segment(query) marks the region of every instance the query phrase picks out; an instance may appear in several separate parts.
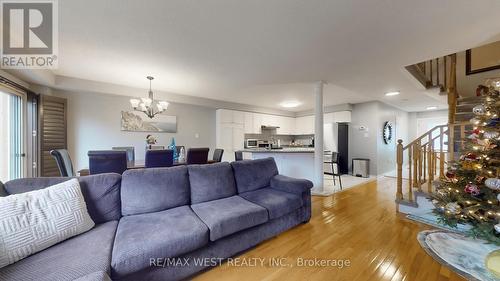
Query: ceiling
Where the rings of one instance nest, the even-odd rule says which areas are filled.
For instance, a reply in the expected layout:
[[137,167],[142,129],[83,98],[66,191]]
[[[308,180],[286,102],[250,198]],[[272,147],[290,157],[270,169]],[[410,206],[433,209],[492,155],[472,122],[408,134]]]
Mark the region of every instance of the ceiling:
[[[467,0],[378,0],[251,0],[166,0],[133,1],[129,0],[59,0],[59,68],[53,72],[57,75],[142,88],[148,88],[147,75],[154,75],[153,89],[174,93],[275,108],[283,101],[296,100],[302,102],[300,106],[289,110],[298,111],[314,108],[313,83],[321,79],[328,83],[325,88],[325,105],[380,100],[408,111],[420,111],[431,105],[446,105],[425,92],[404,69],[406,65],[498,40],[500,36],[500,23],[498,16],[500,1],[494,0],[471,1]],[[385,97],[383,93],[396,90],[401,91],[399,96]]]

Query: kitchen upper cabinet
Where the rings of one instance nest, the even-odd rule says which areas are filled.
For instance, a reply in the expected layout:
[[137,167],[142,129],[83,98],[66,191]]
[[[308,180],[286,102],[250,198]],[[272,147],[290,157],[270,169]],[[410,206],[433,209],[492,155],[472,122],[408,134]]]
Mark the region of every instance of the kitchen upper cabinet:
[[342,111],[338,112],[328,113],[324,115],[324,122],[325,124],[332,123],[347,123],[351,122],[351,112],[349,111]]
[[217,119],[219,123],[225,123],[244,124],[245,122],[245,113],[240,111],[229,110],[223,109],[218,109],[216,112]]
[[279,118],[280,116],[265,114],[261,114],[262,121],[262,125],[267,126],[272,126],[276,127],[280,126]]
[[314,116],[302,116],[304,117],[299,117],[295,118],[295,134],[298,135],[303,135],[314,134]]
[[254,113],[249,112],[245,112],[244,115],[244,130],[245,134],[254,134]]
[[295,132],[295,118],[282,116],[278,116],[278,119],[279,127],[277,130],[277,134],[282,135],[293,135]]
[[237,111],[233,111],[233,123],[238,124],[244,125],[245,121],[245,112]]
[[255,113],[253,113],[253,125],[252,123],[253,130],[253,134],[259,134],[262,132],[261,127],[263,124],[263,114]]

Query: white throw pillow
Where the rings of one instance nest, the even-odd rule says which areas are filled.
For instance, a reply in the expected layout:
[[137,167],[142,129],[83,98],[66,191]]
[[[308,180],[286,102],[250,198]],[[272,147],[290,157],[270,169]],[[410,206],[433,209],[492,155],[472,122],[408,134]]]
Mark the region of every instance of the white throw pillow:
[[87,231],[93,228],[95,224],[89,215],[79,183],[77,179],[73,179],[42,189],[25,193],[10,195],[6,197],[0,197],[0,268],[20,260],[69,238]]

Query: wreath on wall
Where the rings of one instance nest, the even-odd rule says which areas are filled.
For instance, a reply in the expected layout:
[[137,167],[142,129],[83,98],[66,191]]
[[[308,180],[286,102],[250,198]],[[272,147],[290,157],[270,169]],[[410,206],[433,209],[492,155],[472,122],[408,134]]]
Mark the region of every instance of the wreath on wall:
[[389,144],[392,140],[393,136],[393,126],[391,122],[390,121],[386,121],[384,124],[383,131],[383,139],[385,144]]

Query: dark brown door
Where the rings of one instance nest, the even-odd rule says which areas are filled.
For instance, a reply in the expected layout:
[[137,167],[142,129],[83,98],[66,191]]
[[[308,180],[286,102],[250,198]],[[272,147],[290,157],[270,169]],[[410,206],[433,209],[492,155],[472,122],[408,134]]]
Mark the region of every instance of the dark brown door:
[[54,149],[67,149],[67,99],[45,95],[41,95],[40,112],[40,138],[41,156],[40,175],[44,177],[53,176],[61,176],[56,163],[50,153],[50,151]]

